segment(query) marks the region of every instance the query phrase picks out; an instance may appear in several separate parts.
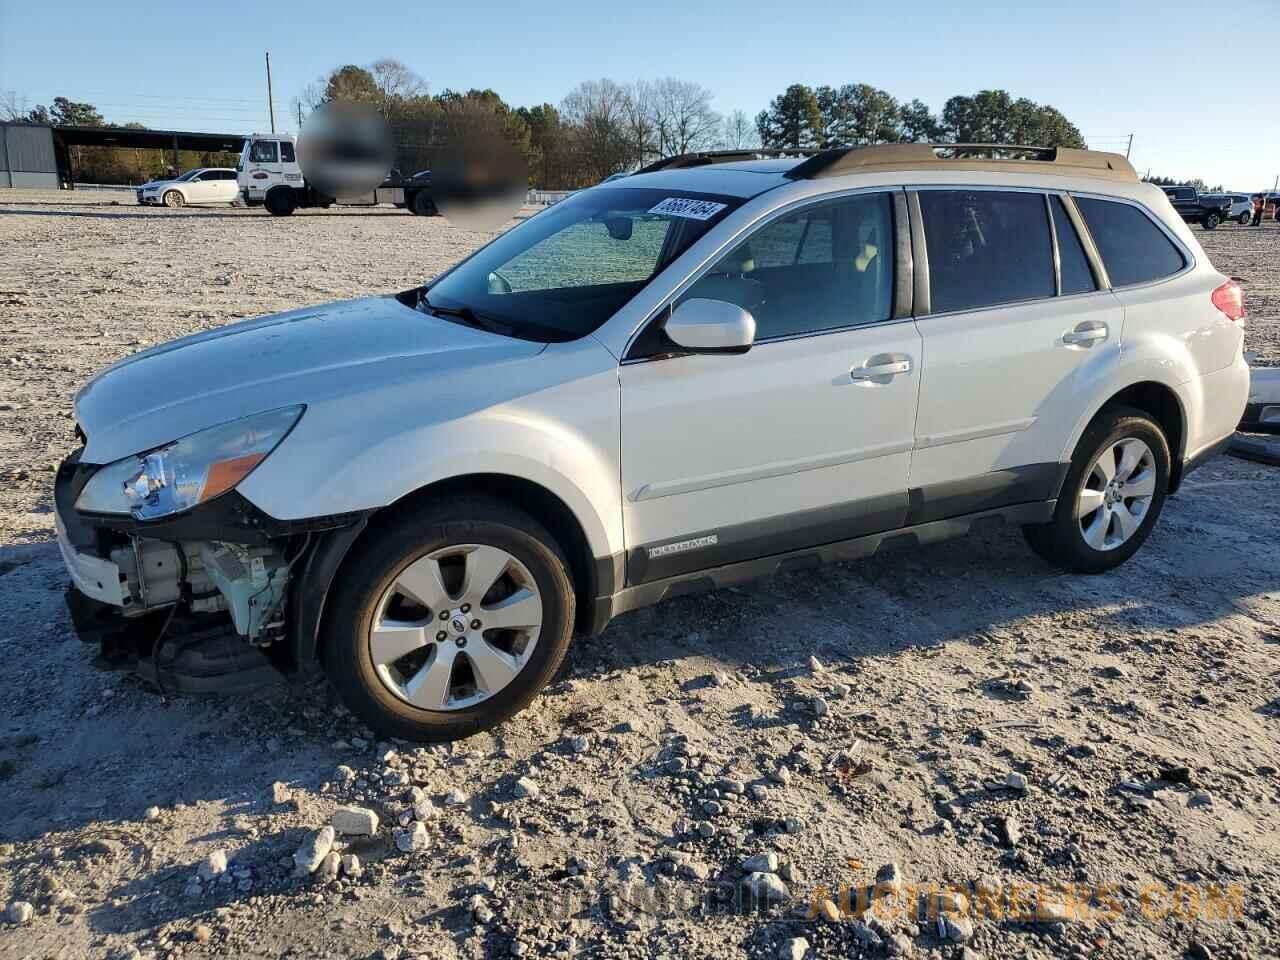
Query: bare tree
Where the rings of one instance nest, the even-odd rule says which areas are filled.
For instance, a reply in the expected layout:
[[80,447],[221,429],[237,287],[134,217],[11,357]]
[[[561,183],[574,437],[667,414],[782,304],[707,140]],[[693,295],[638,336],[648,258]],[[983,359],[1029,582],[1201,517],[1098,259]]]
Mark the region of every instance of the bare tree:
[[383,58],[374,62],[369,69],[382,96],[380,111],[385,116],[389,115],[397,106],[407,100],[426,95],[428,89],[425,80],[401,61],[391,58]]
[[9,90],[0,95],[0,119],[12,122],[20,122],[27,121],[33,112],[29,100],[25,95],[20,95],[15,91]]
[[652,85],[645,80],[639,80],[624,89],[625,97],[623,105],[625,134],[633,154],[629,165],[638,166],[661,155],[657,133],[657,122],[655,118],[655,97]]
[[749,116],[742,109],[737,109],[728,114],[723,120],[720,144],[726,149],[732,149],[736,150],[753,148],[760,145],[759,137],[755,125]]
[[561,106],[561,114],[574,128],[576,160],[583,177],[588,182],[598,181],[628,166],[632,160],[632,147],[627,131],[627,91],[612,80],[606,79],[582,82],[566,96]]
[[680,154],[707,148],[713,145],[719,137],[721,116],[711,108],[712,92],[699,84],[670,77],[657,81],[653,86],[653,115],[657,129],[659,150],[663,155]]

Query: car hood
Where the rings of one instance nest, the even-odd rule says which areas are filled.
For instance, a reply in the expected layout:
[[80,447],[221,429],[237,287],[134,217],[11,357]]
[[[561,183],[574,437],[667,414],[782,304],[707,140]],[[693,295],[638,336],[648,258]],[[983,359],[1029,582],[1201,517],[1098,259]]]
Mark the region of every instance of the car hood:
[[81,459],[87,463],[105,463],[156,447],[211,426],[279,407],[347,399],[359,402],[359,395],[399,381],[424,378],[424,400],[432,374],[449,374],[449,379],[472,368],[525,360],[540,353],[546,345],[492,334],[422,313],[389,296],[347,301],[258,318],[168,342],[126,358],[105,369],[80,390],[75,400],[76,419],[88,439]]

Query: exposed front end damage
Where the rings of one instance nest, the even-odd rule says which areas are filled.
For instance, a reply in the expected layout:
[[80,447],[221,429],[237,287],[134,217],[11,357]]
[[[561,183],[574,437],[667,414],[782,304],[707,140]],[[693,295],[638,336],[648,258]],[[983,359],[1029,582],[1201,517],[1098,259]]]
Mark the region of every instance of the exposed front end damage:
[[[361,516],[347,515],[302,523],[275,521],[233,491],[182,516],[146,523],[123,517],[85,515],[74,508],[77,495],[97,467],[81,465],[75,453],[60,466],[55,487],[57,541],[71,579],[66,601],[80,639],[101,646],[94,665],[111,670],[131,670],[168,692],[237,692],[280,681],[283,675],[310,674],[325,591],[346,549],[364,523]],[[322,581],[317,596],[298,582],[302,573]]]

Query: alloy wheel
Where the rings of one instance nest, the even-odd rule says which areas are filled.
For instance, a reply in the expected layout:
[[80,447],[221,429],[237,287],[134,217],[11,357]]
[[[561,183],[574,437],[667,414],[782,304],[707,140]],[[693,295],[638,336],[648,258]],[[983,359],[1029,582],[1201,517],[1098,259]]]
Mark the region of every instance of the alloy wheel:
[[495,695],[512,682],[528,662],[538,641],[543,619],[542,600],[532,574],[516,557],[501,548],[480,544],[460,544],[439,549],[417,559],[402,570],[380,600],[369,633],[369,651],[374,668],[383,685],[397,697],[420,709],[446,711],[468,708]]
[[1076,514],[1081,533],[1086,543],[1095,550],[1108,551],[1120,547],[1136,534],[1146,516],[1156,489],[1157,473],[1154,453],[1145,441],[1132,437],[1118,441],[1103,450],[1089,469],[1077,499]]

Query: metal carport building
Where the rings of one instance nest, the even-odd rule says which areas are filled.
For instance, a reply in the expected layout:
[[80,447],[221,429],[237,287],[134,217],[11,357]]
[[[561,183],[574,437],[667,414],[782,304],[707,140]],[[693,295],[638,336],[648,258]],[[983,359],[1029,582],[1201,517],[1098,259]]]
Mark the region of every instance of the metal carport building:
[[52,126],[20,123],[2,123],[0,127],[0,187],[72,187],[76,176],[69,148],[76,146],[97,146],[173,150],[174,166],[180,167],[178,150],[240,152],[245,138],[244,134],[192,132],[114,127]]

